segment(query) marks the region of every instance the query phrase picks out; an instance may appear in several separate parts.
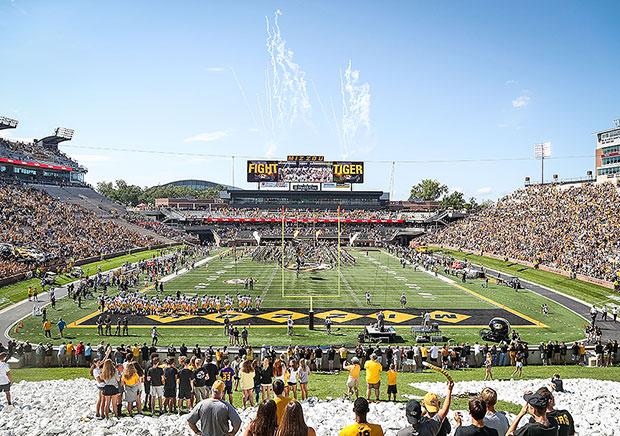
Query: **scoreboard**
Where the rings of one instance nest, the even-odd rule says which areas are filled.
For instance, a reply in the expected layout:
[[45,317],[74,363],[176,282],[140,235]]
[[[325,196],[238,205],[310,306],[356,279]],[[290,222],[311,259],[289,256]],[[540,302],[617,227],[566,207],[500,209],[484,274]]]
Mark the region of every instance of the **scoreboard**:
[[364,162],[358,161],[325,161],[323,156],[305,155],[293,155],[287,157],[287,161],[259,160],[247,160],[247,182],[298,183],[359,184],[364,182]]

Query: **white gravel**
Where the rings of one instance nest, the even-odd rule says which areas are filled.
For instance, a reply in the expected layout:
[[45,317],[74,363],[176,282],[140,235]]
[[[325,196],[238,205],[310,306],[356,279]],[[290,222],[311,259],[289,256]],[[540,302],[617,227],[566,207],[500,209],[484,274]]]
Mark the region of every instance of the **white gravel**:
[[[145,436],[190,435],[184,416],[168,415],[155,418],[141,416],[130,418],[100,420],[94,419],[94,403],[97,391],[90,379],[78,379],[69,381],[21,382],[13,385],[12,390],[15,406],[8,406],[0,396],[0,436],[37,435],[128,435]],[[558,406],[569,410],[575,418],[579,435],[620,435],[618,420],[620,413],[620,383],[581,379],[565,380],[566,388],[573,393],[557,394]],[[352,403],[341,399],[336,399],[329,401],[312,400],[304,403],[305,420],[317,430],[317,435],[337,435],[340,428],[353,422]],[[531,380],[508,382],[461,382],[456,384],[454,393],[478,392],[485,386],[496,388],[500,399],[520,404],[522,391],[536,389],[544,384],[547,380]],[[371,404],[370,422],[380,423],[387,435],[395,435],[397,430],[407,425],[404,415],[404,404],[383,403]],[[445,383],[418,383],[411,386],[441,394],[445,394]],[[239,410],[244,423],[242,428],[255,416],[255,409]]]

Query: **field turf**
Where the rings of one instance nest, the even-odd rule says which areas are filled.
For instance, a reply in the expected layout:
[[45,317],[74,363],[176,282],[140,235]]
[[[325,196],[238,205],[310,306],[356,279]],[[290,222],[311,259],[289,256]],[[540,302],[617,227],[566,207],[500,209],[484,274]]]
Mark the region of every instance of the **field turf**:
[[[483,289],[479,280],[457,283],[452,281],[454,277],[435,276],[423,271],[415,271],[410,267],[403,269],[396,258],[382,251],[349,250],[356,259],[355,265],[342,265],[339,274],[337,268],[328,271],[304,272],[297,277],[295,271],[285,270],[283,275],[279,263],[256,263],[248,256],[235,260],[229,249],[220,259],[218,254],[206,264],[166,282],[165,294],[175,294],[177,290],[188,294],[233,296],[237,293],[264,296],[264,309],[308,309],[312,298],[313,309],[318,313],[322,310],[348,310],[365,309],[373,312],[380,308],[401,311],[399,300],[402,292],[406,292],[408,310],[443,310],[465,315],[470,310],[487,310],[489,315],[480,326],[457,322],[442,326],[445,336],[456,342],[474,342],[479,340],[478,331],[495,313],[504,313],[509,310],[530,320],[527,327],[516,327],[524,340],[534,343],[544,340],[561,340],[568,341],[580,339],[585,320],[562,306],[526,290],[516,292],[508,287],[491,283],[488,289]],[[276,345],[300,344],[304,345],[355,344],[362,325],[367,325],[372,319],[362,317],[351,325],[334,324],[334,334],[328,337],[319,318],[317,330],[310,330],[299,321],[293,336],[286,336],[285,324],[276,322],[271,325],[257,325],[248,318],[238,324],[250,325],[250,344],[257,346],[265,344]],[[221,326],[186,326],[173,324],[160,326],[160,345],[183,343],[220,346],[228,343]],[[93,326],[77,325],[66,330],[65,339],[97,343],[102,340],[116,344],[149,342],[149,325],[137,326],[130,324],[130,337],[100,337]],[[70,300],[62,299],[55,310],[47,311],[54,323],[61,315],[69,324],[96,312],[96,301],[85,301],[81,310]],[[28,317],[19,333],[12,333],[18,340],[43,341],[40,319]],[[414,341],[410,325],[400,327],[394,323],[398,333],[408,345]],[[244,289],[243,285],[228,284],[228,280],[250,278],[256,279],[254,290]],[[548,317],[540,314],[540,305],[547,302],[551,311]],[[368,290],[372,293],[371,306],[366,305],[364,294]],[[61,343],[57,331],[53,331],[53,343]],[[147,293],[153,293],[153,289],[145,289]]]

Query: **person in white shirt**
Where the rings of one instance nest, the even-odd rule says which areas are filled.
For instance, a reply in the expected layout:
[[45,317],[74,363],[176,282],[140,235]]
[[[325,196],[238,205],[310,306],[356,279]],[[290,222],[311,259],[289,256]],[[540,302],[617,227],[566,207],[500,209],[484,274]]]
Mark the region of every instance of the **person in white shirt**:
[[479,367],[481,365],[482,361],[481,349],[480,344],[476,342],[474,345],[474,355],[475,363],[476,367]]
[[437,364],[438,362],[439,348],[435,343],[430,347],[430,357],[434,364]]
[[3,352],[0,355],[0,392],[4,392],[8,405],[12,405],[11,398],[10,389],[12,381],[12,377],[10,371],[10,367],[6,361],[7,353]]

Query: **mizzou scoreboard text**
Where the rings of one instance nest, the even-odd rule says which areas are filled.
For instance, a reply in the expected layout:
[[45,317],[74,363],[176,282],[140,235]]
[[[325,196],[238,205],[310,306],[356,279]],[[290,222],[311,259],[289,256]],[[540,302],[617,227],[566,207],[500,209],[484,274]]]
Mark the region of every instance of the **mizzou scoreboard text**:
[[263,161],[253,160],[247,161],[247,182],[309,182],[332,183],[352,183],[359,184],[364,182],[364,162],[356,161],[324,161],[322,156],[288,156],[287,161]]

